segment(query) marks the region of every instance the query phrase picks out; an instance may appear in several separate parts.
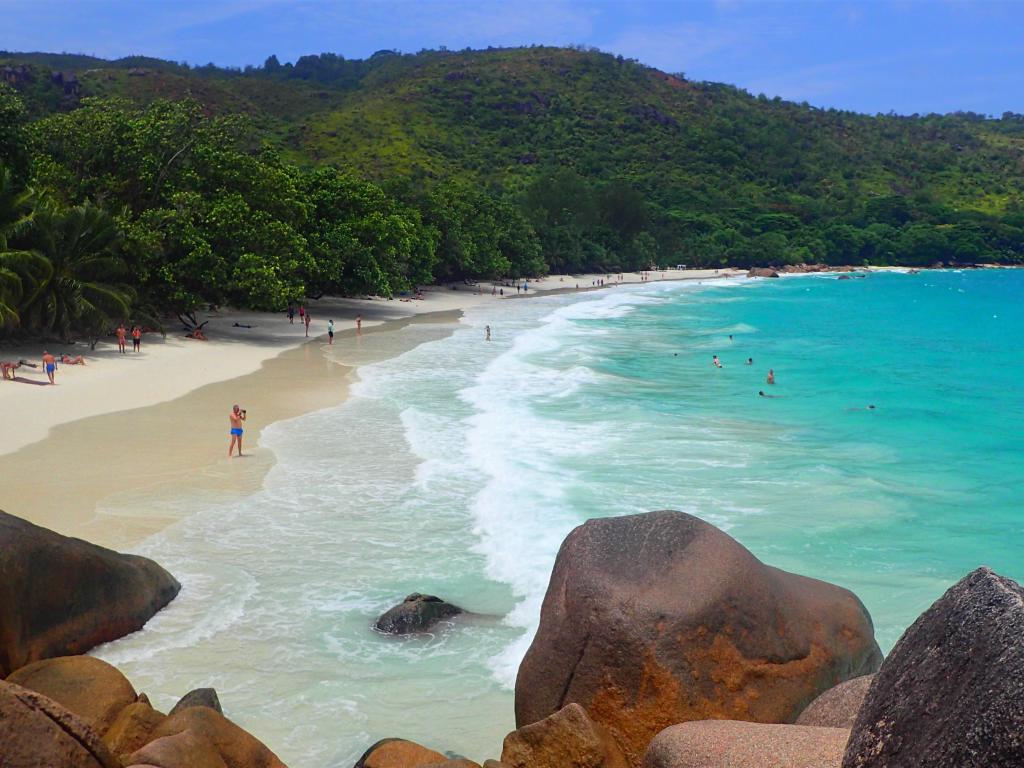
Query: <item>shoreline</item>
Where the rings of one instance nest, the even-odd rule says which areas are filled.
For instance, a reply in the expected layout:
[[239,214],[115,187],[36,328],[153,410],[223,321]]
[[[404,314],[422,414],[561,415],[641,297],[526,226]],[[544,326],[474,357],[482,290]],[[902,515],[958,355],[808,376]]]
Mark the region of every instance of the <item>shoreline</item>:
[[[0,448],[0,509],[52,530],[114,548],[132,547],[179,519],[145,512],[144,493],[133,510],[112,512],[109,507],[126,508],[125,499],[170,484],[177,495],[186,487],[218,493],[246,494],[257,490],[274,462],[273,452],[259,444],[261,430],[272,424],[345,402],[352,372],[368,360],[354,359],[373,352],[355,343],[382,333],[400,332],[409,323],[456,322],[464,310],[487,301],[593,291],[642,282],[638,273],[625,273],[623,281],[600,286],[582,285],[605,275],[551,276],[530,283],[530,292],[519,296],[491,296],[491,282],[459,290],[435,286],[424,290],[424,301],[336,298],[321,300],[311,307],[315,319],[308,340],[280,314],[228,311],[201,313],[213,342],[195,342],[169,336],[162,342],[143,341],[143,355],[119,355],[112,343],[101,342],[86,366],[59,366],[57,388],[0,383],[0,414],[9,431]],[[245,458],[226,460],[226,414],[233,402],[240,402],[259,419],[246,424]],[[672,270],[648,282],[730,277],[732,271]],[[335,319],[335,345],[328,347],[325,330],[327,318]],[[4,358],[29,357],[28,347],[0,352]],[[45,377],[38,368],[18,377],[36,383]],[[363,314],[362,335],[356,334],[355,315]],[[409,351],[400,345],[393,355]],[[255,326],[246,330],[232,323]],[[119,361],[133,366],[124,371]]]

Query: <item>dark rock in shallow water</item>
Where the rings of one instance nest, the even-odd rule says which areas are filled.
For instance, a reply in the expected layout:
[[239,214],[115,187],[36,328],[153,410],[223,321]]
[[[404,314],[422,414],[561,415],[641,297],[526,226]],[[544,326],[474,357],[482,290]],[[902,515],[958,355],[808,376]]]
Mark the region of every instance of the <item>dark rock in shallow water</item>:
[[463,613],[462,609],[446,602],[435,596],[414,593],[406,597],[402,603],[392,608],[377,619],[375,627],[378,631],[391,634],[404,634],[425,631],[438,621]]
[[186,708],[201,706],[210,708],[222,714],[223,712],[216,690],[212,688],[199,688],[186,693],[175,705],[168,714],[172,715]]
[[559,552],[544,601],[537,634],[519,669],[514,695],[517,726],[539,721],[573,701],[582,705],[593,720],[611,731],[633,765],[638,765],[652,737],[667,726],[689,720],[722,719],[791,723],[814,698],[841,681],[875,671],[881,660],[869,615],[855,595],[842,588],[766,566],[732,538],[696,517],[678,512],[662,512],[591,520],[569,534]]
[[93,729],[82,720],[45,696],[13,684],[0,681],[0,765],[7,768],[120,768],[120,763],[109,752]]
[[717,720],[684,723],[667,728],[654,738],[644,757],[642,768],[840,768],[849,733],[847,729]]
[[746,277],[778,278],[779,274],[775,269],[755,267],[750,269]]
[[1024,765],[1024,589],[1015,581],[999,576],[987,568],[979,568],[949,589],[902,636],[875,677],[859,713],[843,763],[844,768],[898,768],[924,765],[928,768],[1018,768]]
[[839,684],[820,695],[802,712],[796,721],[796,725],[827,727],[852,728],[874,676],[864,675]]
[[178,582],[155,562],[142,557],[121,554],[77,539],[65,537],[0,511],[0,620],[0,677],[35,660],[84,653],[96,645],[113,640],[138,630],[158,611],[176,596],[180,588]]

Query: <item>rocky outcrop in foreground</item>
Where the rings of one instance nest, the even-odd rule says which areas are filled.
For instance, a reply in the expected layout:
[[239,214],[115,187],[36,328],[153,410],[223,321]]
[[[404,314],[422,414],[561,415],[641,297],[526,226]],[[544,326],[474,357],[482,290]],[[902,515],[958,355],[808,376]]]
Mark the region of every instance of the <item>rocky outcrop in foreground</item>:
[[413,593],[405,598],[402,603],[390,609],[378,618],[374,625],[376,630],[388,634],[406,634],[425,631],[441,620],[463,613],[462,609],[435,596]]
[[847,681],[836,686],[817,697],[801,714],[796,721],[797,725],[846,728],[851,729],[873,679],[875,675],[866,675]]
[[606,729],[591,720],[584,709],[579,704],[570,704],[554,714],[536,723],[525,726],[509,734],[505,738],[500,762],[509,768],[563,768],[568,765],[577,768],[628,768],[629,764],[620,747]]
[[954,585],[905,632],[875,677],[857,717],[842,768],[874,768],[912,766],[935,768],[1008,768],[1024,766],[1024,587],[985,568],[979,568]]
[[661,729],[683,721],[721,719],[790,724],[816,696],[842,681],[874,671],[882,660],[869,616],[858,598],[845,589],[766,566],[731,537],[692,515],[667,511],[590,521],[571,532],[559,552],[542,609],[539,630],[520,667],[516,685],[515,712],[518,727],[542,720],[573,701],[614,736],[633,765],[639,765],[649,743]]
[[679,724],[662,731],[651,744],[645,756],[643,768],[840,768],[849,733],[847,729],[711,720]]
[[145,696],[137,695],[130,682],[115,668],[98,659],[84,656],[42,660],[18,670],[0,683],[0,765],[4,768],[124,768],[137,765],[164,768],[286,768],[266,746],[211,707],[196,704],[182,708],[170,717],[153,709]]
[[177,595],[181,585],[157,563],[142,557],[122,554],[76,539],[65,537],[0,511],[0,678],[31,662],[52,657],[83,653],[93,647],[136,631]]

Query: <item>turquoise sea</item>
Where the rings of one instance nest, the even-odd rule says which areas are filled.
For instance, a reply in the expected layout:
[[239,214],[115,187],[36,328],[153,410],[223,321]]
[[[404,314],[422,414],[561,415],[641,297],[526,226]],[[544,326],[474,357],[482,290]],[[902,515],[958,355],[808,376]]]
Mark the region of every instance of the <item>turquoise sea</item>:
[[[278,457],[260,492],[244,499],[176,498],[161,503],[194,512],[139,547],[181,578],[184,592],[143,631],[99,650],[163,707],[193,686],[217,686],[228,714],[270,744],[291,767],[348,766],[378,737],[401,736],[480,760],[499,755],[502,736],[513,727],[511,684],[533,632],[555,553],[564,535],[587,518],[666,508],[685,510],[720,526],[772,565],[841,584],[855,591],[869,607],[883,651],[946,588],[979,564],[1024,580],[1024,512],[1019,505],[1024,472],[1024,271],[883,273],[845,280],[829,275],[750,281],[653,283],[582,294],[511,300],[473,310],[443,339],[433,327],[412,325],[399,332],[423,343],[399,357],[361,367],[352,397],[342,406],[271,426],[262,440]],[[412,591],[436,593],[480,615],[421,638],[393,639],[370,629],[375,616]],[[777,384],[764,383],[771,367]]]

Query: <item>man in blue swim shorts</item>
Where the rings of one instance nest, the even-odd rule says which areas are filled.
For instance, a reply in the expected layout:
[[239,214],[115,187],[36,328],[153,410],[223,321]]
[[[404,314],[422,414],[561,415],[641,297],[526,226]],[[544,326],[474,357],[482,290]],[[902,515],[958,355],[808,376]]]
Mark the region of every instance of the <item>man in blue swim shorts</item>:
[[232,458],[232,453],[237,443],[237,455],[242,457],[242,437],[243,433],[242,422],[246,420],[246,411],[235,404],[229,417],[231,440],[228,453],[229,458]]
[[49,382],[51,385],[55,384],[55,377],[56,361],[54,356],[47,351],[43,351],[42,362],[46,372]]

